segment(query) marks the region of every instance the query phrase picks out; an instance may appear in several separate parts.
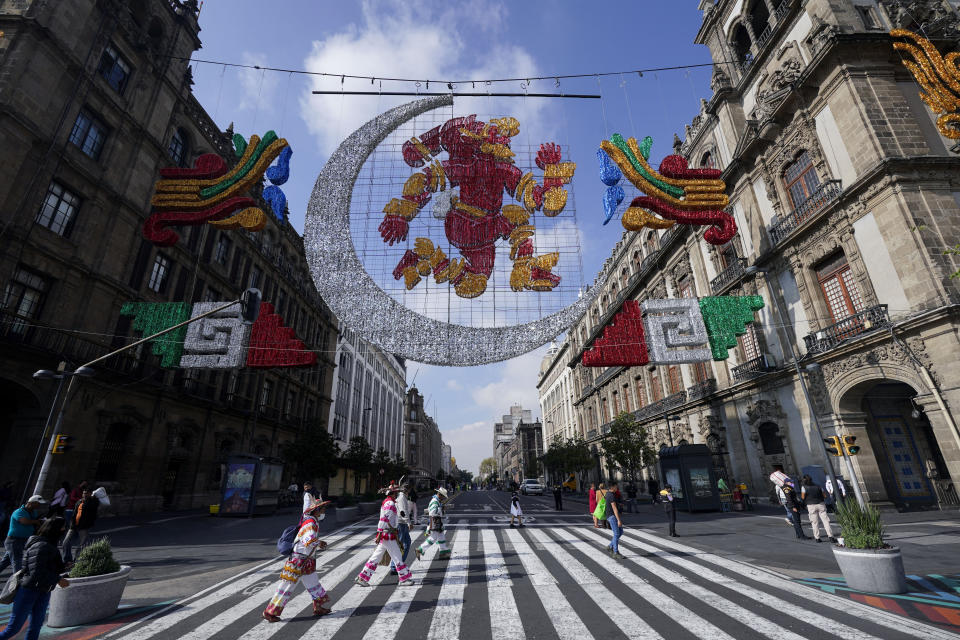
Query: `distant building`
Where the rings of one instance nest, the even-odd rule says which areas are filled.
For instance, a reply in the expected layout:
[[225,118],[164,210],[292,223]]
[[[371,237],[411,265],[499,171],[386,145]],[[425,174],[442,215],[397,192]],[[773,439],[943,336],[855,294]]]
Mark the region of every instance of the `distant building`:
[[343,327],[337,340],[336,353],[337,371],[333,381],[333,403],[330,408],[328,423],[331,427],[331,432],[343,450],[352,437],[363,436],[376,451],[383,448],[393,457],[402,454],[403,411],[406,368],[403,360],[368,343],[351,330]]
[[502,421],[494,424],[494,457],[497,462],[498,474],[501,480],[508,483],[512,480],[519,483],[524,477],[525,466],[531,461],[536,461],[543,453],[543,440],[542,423],[538,420],[534,421],[531,410],[525,410],[519,405],[512,405],[509,414],[502,415]]
[[403,436],[404,458],[411,471],[410,477],[416,485],[422,487],[435,486],[438,473],[442,471],[441,460],[441,452],[442,440],[439,429],[433,418],[426,414],[424,406],[424,398],[414,385],[407,391],[404,409],[404,432]]
[[569,348],[569,342],[565,339],[560,346],[552,345],[545,355],[540,368],[537,386],[544,427],[544,444],[548,449],[554,441],[562,441],[576,436],[583,437],[584,433],[577,421],[573,403],[576,398],[576,388],[573,370],[566,366],[565,356]]
[[452,446],[444,443],[441,446],[441,459],[440,457],[441,468],[445,475],[450,475],[453,463],[452,452]]

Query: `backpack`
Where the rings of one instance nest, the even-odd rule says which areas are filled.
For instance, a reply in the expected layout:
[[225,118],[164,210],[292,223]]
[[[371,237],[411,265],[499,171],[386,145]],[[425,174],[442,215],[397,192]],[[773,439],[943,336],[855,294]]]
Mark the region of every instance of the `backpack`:
[[299,530],[306,518],[304,518],[297,524],[291,525],[284,529],[277,542],[277,549],[278,553],[284,556],[290,556],[293,552],[294,544]]

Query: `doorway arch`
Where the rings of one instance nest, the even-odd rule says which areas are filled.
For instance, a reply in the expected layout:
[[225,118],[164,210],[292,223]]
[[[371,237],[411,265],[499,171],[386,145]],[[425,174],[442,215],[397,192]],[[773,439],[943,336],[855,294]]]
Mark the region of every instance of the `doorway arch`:
[[7,378],[0,378],[0,464],[4,470],[5,479],[14,479],[18,497],[39,445],[45,423],[46,415],[44,410],[50,408],[42,403],[32,390]]

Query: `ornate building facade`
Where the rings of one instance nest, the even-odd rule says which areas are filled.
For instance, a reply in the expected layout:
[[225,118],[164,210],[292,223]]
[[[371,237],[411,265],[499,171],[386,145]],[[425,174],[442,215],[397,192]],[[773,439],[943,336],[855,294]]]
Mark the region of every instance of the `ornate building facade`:
[[544,441],[547,448],[555,441],[563,441],[576,436],[585,437],[576,419],[573,403],[576,399],[574,392],[573,370],[565,366],[566,360],[564,356],[569,348],[569,341],[565,339],[559,346],[552,344],[543,358],[538,378],[537,387],[544,428]]
[[232,131],[221,131],[192,94],[188,58],[200,47],[197,3],[187,0],[82,0],[66,3],[26,0],[2,3],[0,15],[0,204],[0,284],[3,288],[0,315],[0,463],[4,477],[25,487],[57,383],[31,378],[37,369],[56,369],[60,361],[71,369],[132,341],[131,317],[119,315],[124,301],[195,302],[232,300],[248,287],[256,287],[319,359],[311,369],[163,370],[148,346],[98,364],[96,377],[79,381],[63,423],[74,450],[56,457],[48,486],[87,479],[108,488],[117,512],[191,508],[218,502],[224,461],[234,452],[274,457],[304,429],[325,429],[330,406],[336,321],[317,294],[306,268],[302,239],[288,222],[271,218],[262,232],[220,231],[209,225],[187,228],[177,246],[157,248],[140,235],[160,167],[191,166],[199,154],[214,153],[233,163]]
[[[627,410],[648,427],[656,447],[687,442],[708,444],[719,475],[748,483],[755,494],[766,493],[771,466],[781,463],[793,475],[838,461],[825,456],[819,435],[855,435],[862,452],[853,458],[858,482],[869,501],[906,508],[957,500],[944,489],[960,476],[960,391],[954,383],[960,375],[960,285],[950,277],[959,264],[942,250],[960,241],[960,159],[934,127],[934,117],[918,97],[919,88],[891,47],[890,28],[918,29],[920,22],[939,46],[954,46],[959,17],[949,1],[878,2],[857,0],[702,0],[703,21],[695,41],[708,46],[715,61],[711,96],[674,148],[695,166],[721,168],[740,233],[727,245],[716,247],[703,241],[703,230],[678,225],[664,232],[626,233],[605,265],[610,289],[568,333],[569,347],[562,357],[574,371],[576,419],[592,442],[601,438],[615,415]],[[583,368],[579,359],[626,299],[723,295],[761,294],[766,304],[727,361],[675,366]],[[798,375],[809,388],[809,404]]]
[[411,480],[419,487],[435,487],[438,480],[437,475],[443,471],[441,453],[443,443],[439,428],[433,418],[427,414],[424,404],[424,397],[414,385],[407,390],[404,408],[404,430],[403,437],[404,451],[403,456],[407,465],[411,470]]

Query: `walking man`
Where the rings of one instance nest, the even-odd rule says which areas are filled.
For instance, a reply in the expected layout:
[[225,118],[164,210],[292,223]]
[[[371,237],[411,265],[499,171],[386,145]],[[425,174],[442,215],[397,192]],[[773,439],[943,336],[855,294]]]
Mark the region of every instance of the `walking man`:
[[447,490],[440,486],[428,504],[426,513],[428,520],[428,536],[424,544],[417,547],[415,551],[418,559],[419,560],[424,552],[424,546],[428,547],[432,544],[438,544],[439,548],[437,558],[449,558],[450,554],[450,550],[447,546],[444,533],[442,520],[443,514],[443,505],[447,499]]
[[648,491],[651,500],[651,504],[656,504],[658,499],[659,489],[659,483],[655,478],[650,477],[647,482]]
[[820,535],[820,524],[822,521],[827,537],[833,542],[837,542],[833,534],[830,521],[824,504],[825,498],[824,493],[820,487],[816,485],[809,475],[804,475],[802,479],[801,498],[806,504],[809,517],[813,531],[813,535],[818,543],[822,542]]
[[669,483],[664,485],[664,489],[659,492],[660,499],[664,507],[665,513],[667,517],[669,526],[669,537],[678,537],[675,529],[676,523],[676,512],[674,500],[674,496],[672,492],[672,487]]
[[80,501],[76,504],[74,512],[70,522],[70,528],[62,543],[63,557],[64,563],[71,563],[73,559],[72,550],[75,538],[78,547],[82,547],[87,539],[90,530],[96,522],[100,501],[91,494],[90,488],[84,488]]
[[619,499],[618,482],[615,480],[609,484],[609,489],[600,495],[606,498],[606,504],[605,517],[608,522],[613,534],[611,544],[607,546],[611,557],[618,559],[624,559],[619,550],[619,540],[622,534],[623,530],[621,518],[621,511]]
[[562,486],[558,484],[553,487],[553,494],[555,501],[555,509],[558,511],[562,511]]
[[826,477],[825,488],[829,498],[829,507],[834,508],[838,501],[843,501],[846,497],[846,492],[842,477],[837,476],[837,487],[839,491],[835,493],[833,484],[829,476]]
[[302,582],[313,600],[313,615],[318,616],[329,614],[331,610],[322,606],[330,601],[330,597],[320,583],[316,571],[316,552],[326,548],[327,543],[319,539],[319,521],[325,517],[325,510],[330,501],[321,502],[312,499],[304,509],[297,535],[294,541],[293,551],[281,571],[280,581],[274,596],[262,614],[263,618],[269,622],[278,622],[284,608],[291,598],[298,581]]
[[319,492],[314,487],[311,481],[305,481],[303,487],[304,487],[303,496],[303,508],[304,510],[313,503],[317,501],[322,501],[322,497]]
[[24,549],[28,539],[33,536],[36,529],[43,522],[40,518],[39,507],[47,502],[39,495],[32,495],[26,503],[11,514],[9,528],[4,544],[5,553],[0,561],[0,572],[4,571],[7,567],[12,565],[14,573],[21,570]]
[[398,511],[396,505],[396,497],[400,491],[400,487],[392,481],[389,486],[381,490],[386,496],[381,506],[380,515],[375,541],[377,545],[372,555],[355,579],[356,584],[363,587],[369,587],[369,581],[380,564],[385,554],[389,554],[390,558],[395,564],[398,574],[398,586],[409,586],[414,584],[410,571],[402,559],[402,554],[398,541]]
[[[410,550],[411,541],[410,528],[412,512],[408,496],[409,486],[405,483],[401,485],[401,489],[397,496],[396,503],[398,514],[398,541],[402,551],[402,559],[405,564]],[[391,575],[398,575],[395,562],[391,559],[390,571]]]

